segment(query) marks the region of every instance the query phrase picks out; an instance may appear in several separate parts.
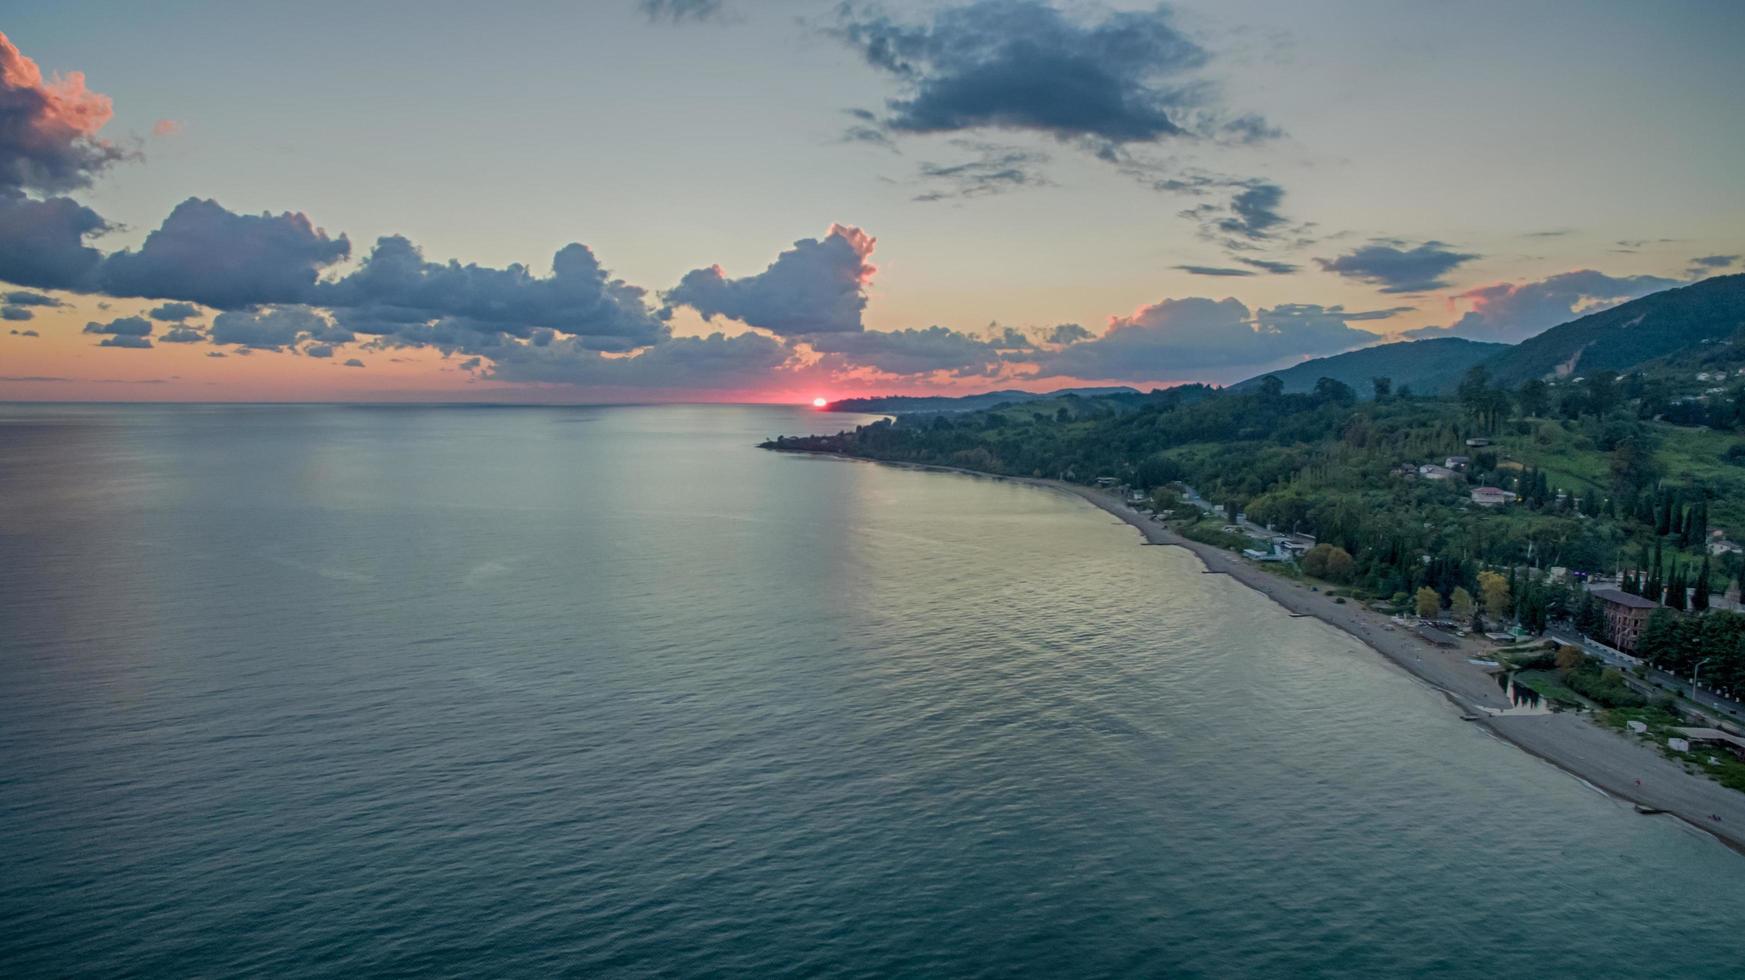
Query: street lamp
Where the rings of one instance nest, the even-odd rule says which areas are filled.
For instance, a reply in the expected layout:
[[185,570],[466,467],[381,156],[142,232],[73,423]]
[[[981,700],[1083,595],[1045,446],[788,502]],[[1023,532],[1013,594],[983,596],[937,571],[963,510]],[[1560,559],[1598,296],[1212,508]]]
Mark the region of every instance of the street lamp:
[[1693,701],[1697,698],[1699,692],[1698,681],[1701,666],[1711,661],[1714,657],[1706,657],[1697,662],[1693,668],[1692,686]]

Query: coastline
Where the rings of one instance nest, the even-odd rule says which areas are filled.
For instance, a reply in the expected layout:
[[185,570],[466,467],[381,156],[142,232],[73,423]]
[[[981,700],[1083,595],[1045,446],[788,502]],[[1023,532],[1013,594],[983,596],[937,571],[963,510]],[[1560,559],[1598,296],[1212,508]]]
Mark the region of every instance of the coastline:
[[1341,603],[1300,583],[1274,575],[1220,548],[1187,539],[1145,516],[1111,493],[1056,480],[1005,476],[954,467],[864,459],[830,452],[797,452],[806,455],[1014,482],[1077,497],[1134,527],[1149,544],[1181,547],[1195,554],[1207,573],[1224,574],[1297,616],[1312,617],[1351,636],[1382,657],[1442,694],[1464,716],[1494,736],[1562,770],[1624,805],[1640,805],[1673,817],[1745,855],[1745,795],[1689,772],[1648,745],[1602,727],[1572,712],[1536,713],[1515,711],[1490,671],[1467,661],[1489,649],[1468,643],[1452,649],[1436,648],[1356,603]]

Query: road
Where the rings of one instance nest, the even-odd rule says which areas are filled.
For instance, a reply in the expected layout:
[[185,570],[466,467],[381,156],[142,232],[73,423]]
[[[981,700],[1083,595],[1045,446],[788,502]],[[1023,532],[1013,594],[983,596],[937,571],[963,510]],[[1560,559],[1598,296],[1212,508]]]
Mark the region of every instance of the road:
[[[1677,690],[1696,704],[1719,712],[1736,721],[1745,722],[1745,705],[1709,691],[1695,688],[1688,680],[1653,667],[1641,664],[1647,678],[1659,685]],[[1610,648],[1592,641],[1573,630],[1550,628],[1545,634],[1558,642],[1577,646],[1612,665],[1625,669],[1635,669],[1641,662],[1633,658],[1626,658]]]

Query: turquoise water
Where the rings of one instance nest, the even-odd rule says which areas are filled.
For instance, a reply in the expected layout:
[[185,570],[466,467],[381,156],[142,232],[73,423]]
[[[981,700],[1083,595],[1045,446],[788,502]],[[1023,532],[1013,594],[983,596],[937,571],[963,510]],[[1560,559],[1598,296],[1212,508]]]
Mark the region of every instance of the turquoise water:
[[1071,498],[993,481],[759,452],[756,440],[854,421],[783,408],[136,408],[0,406],[0,976],[869,976],[1740,975],[1745,859],[1670,820],[1644,818],[1458,720],[1439,698],[1330,627],[1296,618]]

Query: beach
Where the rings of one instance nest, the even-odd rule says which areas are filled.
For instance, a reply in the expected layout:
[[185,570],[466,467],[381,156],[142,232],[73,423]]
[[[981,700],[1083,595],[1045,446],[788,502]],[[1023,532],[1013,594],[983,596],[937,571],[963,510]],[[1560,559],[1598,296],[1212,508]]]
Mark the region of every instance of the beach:
[[1020,482],[1078,496],[1139,530],[1149,544],[1183,547],[1196,555],[1211,574],[1222,574],[1268,597],[1293,614],[1312,617],[1345,632],[1445,695],[1455,709],[1489,732],[1580,779],[1626,805],[1642,805],[1678,818],[1745,854],[1745,795],[1689,772],[1645,743],[1602,727],[1573,712],[1517,712],[1489,669],[1469,661],[1487,656],[1487,648],[1469,640],[1454,648],[1438,648],[1355,602],[1341,602],[1306,585],[1277,576],[1223,549],[1187,539],[1125,503],[1115,494],[1061,481],[1019,478]]

